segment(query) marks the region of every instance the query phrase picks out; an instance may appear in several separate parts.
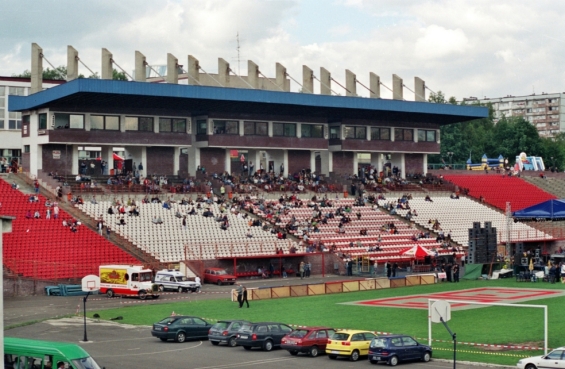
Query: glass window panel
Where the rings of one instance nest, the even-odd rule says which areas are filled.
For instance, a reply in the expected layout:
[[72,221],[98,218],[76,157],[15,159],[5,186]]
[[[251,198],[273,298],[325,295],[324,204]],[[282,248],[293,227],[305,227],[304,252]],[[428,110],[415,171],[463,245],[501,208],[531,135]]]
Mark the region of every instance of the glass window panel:
[[4,129],[5,128],[4,124],[4,120],[2,119],[0,119],[0,129]]
[[381,128],[380,131],[380,139],[383,140],[390,140],[390,128]]
[[14,119],[18,119],[18,117],[17,112],[9,112],[9,118]]
[[413,141],[413,130],[409,129],[405,130],[404,131],[404,140],[407,141]]
[[273,136],[283,136],[284,134],[284,124],[280,123],[273,123]]
[[256,135],[267,136],[268,134],[268,123],[266,122],[255,122],[255,133]]
[[345,128],[345,138],[348,139],[354,139],[355,137],[355,127],[347,126]]
[[4,96],[5,94],[5,86],[0,86],[0,96]]
[[426,132],[427,140],[427,141],[431,142],[435,142],[436,140],[436,131],[434,130],[430,130]]
[[117,116],[105,116],[105,129],[108,130],[118,130],[120,129],[119,122],[119,117]]
[[152,132],[153,130],[153,125],[154,119],[151,117],[139,117],[138,122],[138,127],[140,131],[147,131]]
[[23,96],[24,94],[25,88],[21,87],[9,87],[9,95]]
[[366,127],[356,127],[356,138],[359,139],[366,139]]
[[255,122],[244,122],[244,135],[255,135]]
[[214,134],[225,134],[226,126],[226,122],[224,121],[214,120]]
[[173,132],[180,133],[186,133],[186,119],[176,118],[174,118],[173,121]]
[[226,134],[230,134],[234,135],[239,134],[239,122],[237,121],[227,121],[226,124]]
[[84,116],[82,115],[70,115],[69,119],[70,123],[70,128],[79,129],[84,129]]
[[198,120],[197,123],[197,134],[200,135],[206,135],[207,133],[207,121],[205,120]]
[[421,142],[426,141],[426,131],[424,130],[419,129],[418,132],[418,141]]
[[285,124],[284,127],[284,135],[287,137],[296,137],[296,124]]
[[4,97],[0,97],[0,108],[5,108],[5,99]]
[[125,120],[126,131],[137,131],[138,129],[138,118],[136,117],[126,117]]
[[304,137],[311,137],[311,127],[313,126],[306,124],[302,124],[301,127],[301,136]]
[[159,132],[171,132],[172,130],[172,120],[169,118],[160,118],[159,121]]
[[340,138],[339,133],[339,127],[330,127],[330,139],[336,139]]
[[5,111],[4,109],[0,109],[0,118],[4,118],[5,116]]
[[312,128],[312,135],[310,135],[314,138],[323,138],[323,129],[324,129],[323,125],[313,125]]
[[39,123],[38,128],[41,129],[47,129],[47,114],[43,113],[44,114],[39,114]]
[[399,128],[395,128],[395,141],[403,141],[403,130]]
[[16,122],[16,120],[9,120],[9,129],[16,129],[17,125]]
[[57,113],[55,115],[55,127],[56,129],[69,128],[69,114]]
[[103,130],[104,128],[104,116],[92,115],[90,117],[91,126],[91,130]]

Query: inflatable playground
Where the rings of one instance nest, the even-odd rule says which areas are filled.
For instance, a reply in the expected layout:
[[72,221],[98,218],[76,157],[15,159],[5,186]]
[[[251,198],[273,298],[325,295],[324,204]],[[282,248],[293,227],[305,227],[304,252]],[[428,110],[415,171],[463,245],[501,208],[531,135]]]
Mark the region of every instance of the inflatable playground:
[[[528,156],[523,152],[516,156],[516,162],[514,166],[514,171],[545,171],[545,166],[542,157]],[[497,158],[488,158],[486,154],[484,154],[481,159],[481,163],[472,163],[471,158],[467,159],[467,170],[481,171],[484,170],[495,170],[498,168],[504,168],[508,166],[508,161],[501,155]]]

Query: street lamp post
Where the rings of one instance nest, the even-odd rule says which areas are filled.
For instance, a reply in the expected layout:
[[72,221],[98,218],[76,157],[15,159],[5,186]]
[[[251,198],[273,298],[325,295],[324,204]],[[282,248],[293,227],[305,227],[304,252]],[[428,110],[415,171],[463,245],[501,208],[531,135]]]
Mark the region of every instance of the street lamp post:
[[454,153],[452,152],[447,152],[447,154],[450,160],[450,165],[451,169],[453,168],[452,165],[452,158]]

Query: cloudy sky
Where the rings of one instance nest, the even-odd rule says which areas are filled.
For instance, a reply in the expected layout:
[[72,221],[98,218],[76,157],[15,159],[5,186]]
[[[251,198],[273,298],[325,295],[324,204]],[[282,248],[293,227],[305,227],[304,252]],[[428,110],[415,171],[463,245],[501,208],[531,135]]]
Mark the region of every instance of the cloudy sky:
[[[100,70],[101,48],[105,47],[112,52],[117,63],[129,72],[133,70],[135,49],[141,51],[152,65],[165,64],[168,51],[174,55],[185,65],[188,54],[194,55],[207,72],[217,72],[217,57],[225,58],[237,72],[238,60],[236,33],[240,35],[240,73],[246,75],[247,58],[255,61],[266,76],[274,77],[276,61],[285,65],[290,75],[300,82],[303,64],[308,65],[318,77],[320,66],[328,69],[336,80],[345,83],[345,69],[352,70],[361,82],[368,86],[370,71],[380,75],[383,82],[390,87],[393,72],[402,77],[407,86],[412,87],[414,75],[424,79],[431,90],[444,92],[447,96],[466,97],[495,97],[546,92],[565,92],[565,1],[535,0],[300,0],[153,0],[101,0],[89,1],[67,0],[0,0],[0,76],[10,76],[30,68],[30,44],[35,41],[43,48],[45,57],[56,66],[66,64],[66,45],[72,45],[78,50],[81,60],[96,72]],[[405,99],[414,99],[410,91],[405,91]],[[390,97],[390,93],[383,87],[383,97]],[[342,94],[340,87],[334,84],[332,89]],[[368,95],[359,85],[358,94]],[[88,75],[88,71],[82,66],[80,73]],[[298,90],[299,86],[292,82],[292,90]]]

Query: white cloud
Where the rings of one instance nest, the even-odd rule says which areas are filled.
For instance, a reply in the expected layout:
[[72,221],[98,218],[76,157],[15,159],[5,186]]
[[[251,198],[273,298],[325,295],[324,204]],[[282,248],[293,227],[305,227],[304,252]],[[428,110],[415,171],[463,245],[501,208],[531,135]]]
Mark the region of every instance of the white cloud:
[[460,54],[468,50],[469,42],[464,32],[460,29],[450,30],[436,25],[432,25],[421,30],[422,36],[417,39],[415,43],[415,56],[427,59],[443,58],[452,54]]

